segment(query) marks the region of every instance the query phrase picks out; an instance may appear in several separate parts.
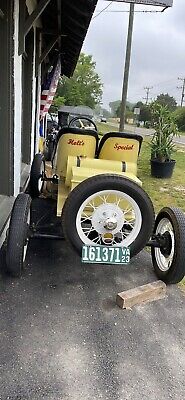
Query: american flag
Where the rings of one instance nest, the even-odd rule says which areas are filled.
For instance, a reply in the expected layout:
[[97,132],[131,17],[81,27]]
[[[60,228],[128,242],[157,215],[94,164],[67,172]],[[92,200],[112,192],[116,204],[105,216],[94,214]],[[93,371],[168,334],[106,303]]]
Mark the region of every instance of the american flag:
[[54,67],[53,67],[51,72],[48,73],[46,78],[42,86],[41,98],[40,113],[40,120],[42,120],[48,112],[51,105],[56,92],[59,79],[61,72],[61,64],[60,57],[57,62]]

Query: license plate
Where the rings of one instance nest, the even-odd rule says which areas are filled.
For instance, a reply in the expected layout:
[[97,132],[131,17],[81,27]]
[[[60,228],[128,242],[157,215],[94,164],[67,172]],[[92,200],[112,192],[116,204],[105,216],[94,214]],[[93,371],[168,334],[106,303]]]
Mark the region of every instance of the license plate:
[[85,246],[85,244],[82,248],[82,262],[85,263],[91,263],[112,264],[128,264],[130,261],[130,249],[128,248],[119,247],[99,246]]

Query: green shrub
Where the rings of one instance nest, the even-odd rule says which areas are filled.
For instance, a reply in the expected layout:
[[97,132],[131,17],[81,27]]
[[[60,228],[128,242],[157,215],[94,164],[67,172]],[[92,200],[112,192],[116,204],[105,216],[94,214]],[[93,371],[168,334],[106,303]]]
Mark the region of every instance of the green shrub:
[[173,112],[174,119],[178,127],[179,131],[185,131],[185,107],[178,107],[176,111]]
[[150,107],[152,116],[152,120],[154,131],[151,142],[151,159],[158,159],[161,163],[171,159],[171,156],[174,150],[174,145],[173,138],[178,135],[178,129],[176,124],[174,120],[174,117],[167,107],[160,104],[156,102],[153,102]]

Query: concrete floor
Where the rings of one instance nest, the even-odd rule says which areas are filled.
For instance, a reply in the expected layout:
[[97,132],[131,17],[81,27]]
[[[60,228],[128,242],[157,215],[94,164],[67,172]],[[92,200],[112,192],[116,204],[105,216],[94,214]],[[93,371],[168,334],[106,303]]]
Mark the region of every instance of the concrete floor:
[[[185,376],[185,298],[176,286],[168,287],[168,295],[165,299],[124,311],[118,308],[115,303],[116,293],[155,280],[149,254],[144,251],[134,258],[129,266],[82,265],[75,253],[67,246],[65,241],[34,240],[29,246],[26,269],[21,279],[13,279],[5,275],[3,271],[4,260],[2,251],[1,258],[2,276],[0,283],[0,399],[23,400],[45,399],[50,400],[128,400],[161,400],[165,399],[185,400],[184,380]],[[34,218],[40,217],[35,204]],[[46,211],[45,202],[41,213]]]

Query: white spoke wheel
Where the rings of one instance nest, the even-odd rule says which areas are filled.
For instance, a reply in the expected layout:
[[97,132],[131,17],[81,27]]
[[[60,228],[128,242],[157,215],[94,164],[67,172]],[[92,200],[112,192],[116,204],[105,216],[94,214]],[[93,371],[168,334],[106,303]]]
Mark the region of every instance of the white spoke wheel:
[[77,186],[70,194],[64,205],[62,216],[62,222],[65,236],[80,255],[83,244],[92,245],[130,247],[131,252],[131,256],[135,255],[144,248],[152,233],[154,221],[154,213],[153,206],[150,199],[144,190],[135,183],[128,179],[115,175],[107,174],[89,178]]
[[165,207],[161,210],[157,216],[154,229],[154,234],[162,236],[165,240],[165,245],[159,248],[151,247],[152,260],[155,271],[158,278],[161,279],[167,283],[176,283],[180,282],[183,278],[185,274],[185,254],[184,250],[185,236],[185,218],[184,214],[180,209],[176,208]]
[[7,239],[6,262],[7,271],[13,276],[20,277],[22,273],[23,268],[26,257],[27,250],[29,237],[28,233],[29,229],[30,221],[30,214],[31,198],[28,194],[22,193],[17,196],[14,204],[11,215],[8,233]]
[[32,198],[34,198],[39,197],[43,190],[44,183],[43,179],[42,179],[45,173],[45,165],[44,156],[41,154],[39,153],[35,155],[35,156],[32,163],[30,175],[30,194]]

